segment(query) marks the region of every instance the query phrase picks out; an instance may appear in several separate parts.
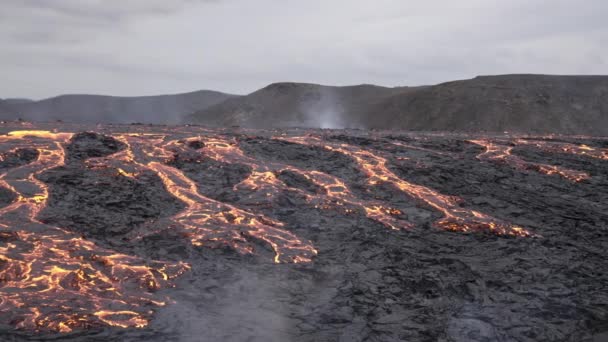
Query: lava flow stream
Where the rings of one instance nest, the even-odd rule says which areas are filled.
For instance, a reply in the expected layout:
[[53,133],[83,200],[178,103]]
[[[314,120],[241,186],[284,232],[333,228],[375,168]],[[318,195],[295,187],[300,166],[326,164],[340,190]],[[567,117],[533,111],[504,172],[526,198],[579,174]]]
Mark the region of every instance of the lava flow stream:
[[[181,171],[166,164],[176,153],[180,153],[182,148],[176,141],[164,142],[164,137],[149,137],[138,135],[117,135],[116,138],[126,144],[127,149],[112,156],[90,160],[90,164],[110,165],[116,168],[123,176],[134,177],[143,170],[150,170],[160,177],[168,192],[186,204],[187,208],[172,218],[171,228],[187,236],[193,245],[211,247],[228,246],[244,254],[254,254],[253,240],[263,241],[274,250],[274,262],[310,262],[316,251],[310,242],[302,240],[283,228],[283,223],[261,215],[252,213],[201,195],[196,184]],[[135,231],[133,235],[139,238],[156,233],[148,228]]]
[[62,228],[43,224],[35,218],[46,205],[49,195],[46,185],[36,179],[37,175],[49,169],[64,165],[64,151],[61,144],[68,142],[72,134],[64,133],[56,134],[44,131],[19,131],[0,137],[3,146],[13,147],[13,151],[37,147],[38,158],[31,163],[11,168],[0,175],[0,185],[14,192],[17,200],[0,211],[0,322],[12,325],[20,329],[63,332],[105,325],[121,327],[142,327],[147,325],[153,306],[163,306],[167,300],[153,293],[159,288],[171,286],[171,280],[189,268],[186,264],[148,261],[102,248]]
[[531,145],[536,147],[541,150],[554,153],[565,153],[590,157],[597,159],[608,160],[608,149],[591,147],[584,144],[578,145],[570,143],[551,141],[546,141],[522,139],[518,139],[513,142],[518,145]]
[[[147,325],[154,307],[163,305],[168,301],[155,292],[159,289],[172,286],[172,280],[190,268],[187,264],[145,260],[103,248],[63,228],[45,224],[37,220],[38,215],[46,206],[50,195],[48,188],[36,176],[52,168],[65,166],[64,144],[73,143],[72,134],[41,131],[19,131],[0,137],[5,156],[26,151],[38,154],[28,163],[16,165],[0,160],[0,185],[15,194],[16,200],[0,210],[0,323],[10,324],[20,329],[65,332],[99,326],[142,327]],[[379,200],[365,200],[357,197],[340,178],[315,170],[305,170],[286,164],[262,161],[245,154],[235,141],[216,137],[191,138],[179,140],[168,140],[164,134],[112,134],[121,146],[110,155],[86,159],[84,167],[116,170],[116,177],[127,177],[137,182],[142,173],[153,173],[159,177],[167,191],[185,204],[186,208],[174,216],[135,228],[128,236],[133,242],[166,229],[187,238],[193,246],[219,247],[228,246],[243,254],[256,253],[255,245],[259,241],[273,249],[275,262],[310,262],[317,252],[311,242],[301,239],[285,228],[283,222],[202,195],[196,183],[182,171],[171,165],[171,161],[180,156],[206,157],[219,162],[246,165],[251,171],[247,178],[234,186],[234,191],[250,194],[252,200],[271,200],[284,191],[294,192],[306,200],[309,206],[322,210],[335,210],[345,215],[360,214],[394,229],[412,227],[411,223],[402,219],[403,213]],[[386,159],[380,155],[346,144],[331,144],[316,137],[275,138],[305,145],[313,145],[345,155],[354,160],[370,186],[386,183],[444,214],[435,224],[444,229],[463,232],[488,231],[501,235],[531,236],[528,231],[479,212],[461,207],[458,198],[441,194],[429,188],[404,181],[389,170]],[[279,176],[287,174],[302,179],[312,186],[307,190],[291,187]]]
[[[534,170],[541,173],[549,175],[555,174],[574,182],[579,182],[590,178],[588,173],[581,171],[573,170],[557,166],[538,163],[528,162],[511,153],[513,148],[514,147],[495,143],[489,140],[470,140],[468,141],[485,148],[484,152],[477,156],[478,159],[483,160],[488,160],[494,162],[503,162],[518,170]],[[537,145],[540,146],[547,146],[545,145]],[[524,140],[518,140],[519,142]]]
[[521,227],[513,225],[485,214],[459,206],[459,201],[456,197],[443,195],[432,189],[404,181],[388,169],[386,159],[369,151],[346,144],[332,144],[315,137],[276,138],[278,139],[306,145],[320,146],[328,150],[335,151],[350,157],[355,160],[361,170],[367,177],[367,183],[372,186],[384,183],[390,184],[408,195],[421,201],[443,213],[444,217],[436,222],[437,226],[447,230],[463,232],[488,231],[500,235],[531,236],[530,232]]
[[[249,166],[253,170],[251,175],[240,183],[234,186],[235,190],[244,189],[266,195],[261,197],[272,198],[281,192],[287,190],[298,193],[306,198],[307,203],[316,208],[326,210],[336,210],[346,214],[361,212],[367,217],[393,229],[411,228],[412,224],[399,218],[402,212],[379,201],[359,199],[353,194],[345,183],[339,178],[320,171],[299,169],[293,166],[274,162],[261,162],[252,157],[245,155],[235,142],[215,138],[217,139],[205,140],[205,147],[201,150],[204,155],[220,162],[235,163]],[[302,177],[320,190],[313,194],[286,185],[283,181],[279,180],[276,175],[288,172]]]

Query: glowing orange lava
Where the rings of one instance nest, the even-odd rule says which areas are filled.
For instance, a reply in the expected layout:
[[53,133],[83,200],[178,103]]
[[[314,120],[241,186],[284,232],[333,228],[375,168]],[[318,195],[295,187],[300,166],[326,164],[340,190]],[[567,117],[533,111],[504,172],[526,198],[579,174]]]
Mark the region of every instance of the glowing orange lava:
[[529,140],[525,139],[516,139],[513,143],[520,145],[532,145],[544,151],[556,153],[565,153],[585,156],[598,159],[608,160],[608,148],[597,148],[582,144],[578,145],[576,144],[554,141]]
[[[140,328],[147,325],[155,308],[166,304],[169,300],[159,295],[157,290],[174,286],[173,281],[190,268],[188,264],[148,260],[103,248],[66,229],[42,223],[36,218],[49,202],[49,188],[36,177],[49,169],[66,165],[64,147],[72,140],[74,134],[31,130],[12,132],[0,137],[2,152],[32,149],[38,151],[37,159],[28,164],[6,169],[0,176],[0,186],[14,192],[16,200],[0,210],[0,322],[26,330],[66,332],[98,326],[111,326],[121,328]],[[169,134],[126,133],[110,135],[122,143],[124,149],[109,156],[87,159],[83,166],[115,170],[117,177],[126,177],[136,181],[144,173],[152,173],[158,176],[168,192],[185,204],[185,209],[172,217],[133,230],[128,237],[134,241],[163,230],[171,230],[184,237],[194,246],[213,247],[227,246],[243,254],[255,254],[259,242],[272,248],[274,262],[307,263],[318,253],[311,242],[298,237],[281,222],[258,212],[218,201],[203,195],[196,182],[170,163],[176,156],[195,155],[223,163],[245,165],[251,170],[250,174],[231,189],[256,204],[246,208],[271,207],[284,191],[296,193],[313,210],[331,210],[344,215],[361,215],[392,229],[412,228],[412,224],[404,219],[404,213],[380,200],[359,198],[341,178],[320,171],[303,169],[285,163],[262,161],[243,152],[236,139],[208,135],[172,140],[168,138]],[[373,152],[346,144],[330,143],[316,137],[274,138],[304,145],[316,146],[351,158],[365,178],[366,185],[372,187],[385,184],[429,206],[444,216],[434,223],[442,229],[463,232],[483,231],[501,235],[532,236],[527,230],[480,212],[462,207],[460,199],[442,194],[430,188],[404,181],[389,169],[387,159],[379,152]],[[474,142],[485,146],[487,159],[504,159],[517,165],[523,164],[510,154],[510,150],[481,141]],[[308,190],[289,186],[282,176],[290,174],[312,185]],[[546,169],[537,164],[539,172],[556,172],[565,177],[563,169]],[[578,147],[591,155],[606,156],[587,147]]]
[[[177,230],[189,238],[193,245],[217,247],[223,244],[245,254],[255,253],[251,239],[262,241],[269,245],[275,253],[274,262],[310,262],[312,257],[317,253],[310,242],[302,240],[283,228],[283,223],[261,215],[252,213],[201,195],[196,184],[181,171],[166,164],[175,153],[183,153],[186,147],[177,141],[165,141],[165,136],[114,135],[128,146],[126,150],[106,158],[92,159],[89,164],[111,165],[122,171],[118,172],[128,177],[134,177],[139,171],[148,170],[158,175],[163,182],[167,191],[187,205],[187,208],[172,219],[172,229]],[[149,230],[136,232],[138,239],[154,232]]]
[[500,235],[531,236],[531,233],[522,227],[516,226],[482,213],[461,207],[458,198],[441,194],[432,189],[423,186],[410,183],[401,179],[388,169],[386,159],[369,151],[346,144],[333,144],[311,136],[311,137],[277,138],[301,144],[319,146],[328,150],[335,151],[350,157],[355,160],[360,169],[367,177],[368,184],[372,186],[384,183],[391,185],[408,195],[421,201],[443,213],[444,217],[436,222],[437,226],[447,230],[463,232],[486,231]]
[[153,293],[163,287],[171,286],[170,281],[188,269],[188,265],[181,263],[173,264],[164,262],[148,261],[102,248],[62,228],[43,224],[35,218],[45,206],[49,195],[46,185],[35,177],[44,171],[64,164],[64,151],[61,145],[68,142],[72,135],[68,133],[54,133],[43,131],[17,131],[0,137],[1,144],[14,148],[29,148],[36,147],[39,153],[38,159],[29,164],[8,170],[0,175],[0,185],[14,192],[17,200],[0,211],[0,321],[12,324],[17,328],[38,331],[52,331],[63,332],[103,325],[122,327],[142,327],[147,324],[152,307],[165,305],[166,300]]
[[[279,163],[260,162],[251,157],[245,155],[238,147],[236,143],[219,139],[206,140],[205,146],[202,151],[207,156],[215,160],[230,163],[236,163],[249,166],[254,171],[247,179],[236,185],[235,189],[247,189],[260,192],[271,198],[285,190],[296,192],[305,197],[308,203],[317,208],[337,210],[346,214],[361,212],[369,218],[394,229],[411,228],[411,224],[398,217],[402,214],[397,209],[391,208],[378,201],[368,201],[357,198],[343,181],[329,174],[314,170],[303,170],[290,165]],[[317,194],[311,194],[288,186],[275,176],[286,171],[299,175],[321,189]]]
[[[555,174],[574,182],[578,182],[591,178],[586,172],[568,169],[559,166],[528,162],[511,153],[513,146],[509,146],[493,142],[489,140],[481,140],[470,140],[470,142],[485,148],[484,152],[477,156],[478,159],[505,163],[519,170],[532,170],[549,175]],[[525,140],[517,140],[516,143],[521,143]]]

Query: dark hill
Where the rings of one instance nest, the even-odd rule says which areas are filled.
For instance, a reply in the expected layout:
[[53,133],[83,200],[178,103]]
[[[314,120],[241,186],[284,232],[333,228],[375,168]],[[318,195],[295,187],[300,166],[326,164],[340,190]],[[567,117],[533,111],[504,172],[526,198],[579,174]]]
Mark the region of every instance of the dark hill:
[[9,104],[7,104],[5,100],[1,100],[0,98],[0,118],[5,118],[9,117],[14,116],[14,112],[13,114],[12,109]]
[[482,76],[467,80],[455,81],[432,86],[405,88],[386,88],[366,85],[347,87],[330,87],[310,84],[280,83],[274,84],[246,96],[232,99],[200,111],[188,117],[189,121],[221,126],[236,125],[247,127],[348,127],[419,130],[476,131],[501,131],[608,135],[608,76],[501,75],[497,76]]
[[363,122],[370,108],[393,95],[407,91],[413,88],[389,88],[370,85],[363,85],[339,87],[299,83],[275,83],[246,96],[231,99],[188,116],[187,120],[217,126],[228,126],[235,125],[260,128],[269,127],[319,127],[323,128],[344,127],[352,127],[354,122]]
[[35,102],[35,101],[30,99],[24,98],[8,98],[3,100],[2,101],[7,105],[16,105],[30,103]]
[[503,76],[483,76],[468,80],[450,82],[419,89],[411,93],[394,95],[373,108],[362,125],[371,128],[387,128],[391,127],[414,130],[498,131],[608,135],[608,76],[559,76],[537,75],[505,75]]
[[35,121],[50,121],[61,120],[69,122],[86,123],[102,122],[107,123],[129,123],[133,122],[175,124],[181,122],[184,116],[201,109],[214,105],[234,96],[214,91],[204,90],[182,94],[136,97],[119,97],[96,95],[65,95],[34,102],[23,102],[10,104],[10,109],[9,113],[0,112],[1,119],[12,119],[19,118]]

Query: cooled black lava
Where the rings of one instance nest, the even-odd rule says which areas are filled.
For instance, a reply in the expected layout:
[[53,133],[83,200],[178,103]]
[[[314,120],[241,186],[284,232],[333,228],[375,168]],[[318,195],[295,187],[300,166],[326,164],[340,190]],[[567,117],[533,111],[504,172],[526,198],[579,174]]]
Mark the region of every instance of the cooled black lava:
[[608,328],[608,271],[605,259],[608,230],[608,155],[605,139],[586,137],[527,137],[322,130],[210,130],[199,127],[39,125],[23,123],[2,127],[0,169],[0,336],[6,340],[160,340],[393,341],[586,340]]

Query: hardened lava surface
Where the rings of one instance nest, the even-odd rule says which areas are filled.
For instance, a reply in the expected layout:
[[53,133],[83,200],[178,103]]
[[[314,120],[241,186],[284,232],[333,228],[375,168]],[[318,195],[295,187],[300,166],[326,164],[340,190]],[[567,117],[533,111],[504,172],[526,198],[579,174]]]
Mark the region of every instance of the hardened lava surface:
[[24,122],[0,125],[0,341],[577,341],[603,341],[608,331],[608,138],[577,136],[475,135],[344,130],[281,130],[211,129],[195,126],[29,124]]

